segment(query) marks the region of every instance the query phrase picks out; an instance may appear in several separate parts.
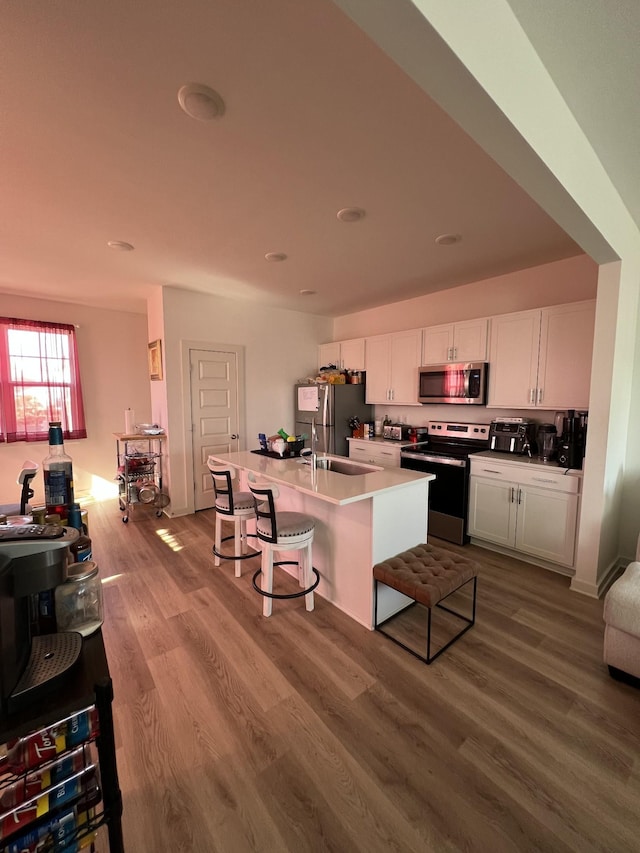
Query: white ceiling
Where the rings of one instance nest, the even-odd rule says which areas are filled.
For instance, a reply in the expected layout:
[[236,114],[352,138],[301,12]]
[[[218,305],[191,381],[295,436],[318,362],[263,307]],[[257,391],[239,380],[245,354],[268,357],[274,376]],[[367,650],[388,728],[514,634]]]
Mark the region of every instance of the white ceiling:
[[[12,1],[3,4],[0,32],[0,188],[0,291],[144,312],[146,296],[155,285],[170,285],[334,316],[577,254],[582,250],[330,0],[184,0],[180,3],[114,0],[107,3]],[[569,104],[613,164],[633,213],[640,214],[640,183],[627,184],[623,167],[640,148],[640,123],[634,122],[636,136],[627,140],[614,114],[622,107],[597,86],[609,108],[607,127],[600,126],[596,104],[583,98],[583,89],[597,74],[596,63],[574,69],[567,39],[573,22],[558,13],[556,38],[545,42],[529,0],[511,0],[515,12],[541,41],[539,53],[567,87]],[[221,93],[227,107],[223,117],[210,122],[193,121],[179,109],[177,90],[187,82],[207,83]],[[365,219],[354,223],[338,222],[336,211],[348,205],[366,209]],[[631,90],[623,98],[627,124],[640,114]],[[447,232],[463,235],[457,246],[436,246],[434,237]],[[108,249],[110,239],[133,243],[133,253]],[[287,261],[272,264],[263,259],[267,252],[285,252]],[[592,48],[573,27],[578,54]],[[583,1],[545,2],[550,17],[554,6],[580,6]],[[638,72],[638,58],[627,36],[628,57]],[[609,24],[604,35],[613,41],[620,35]],[[300,289],[314,289],[316,296],[300,296]],[[608,72],[617,64],[607,55]]]

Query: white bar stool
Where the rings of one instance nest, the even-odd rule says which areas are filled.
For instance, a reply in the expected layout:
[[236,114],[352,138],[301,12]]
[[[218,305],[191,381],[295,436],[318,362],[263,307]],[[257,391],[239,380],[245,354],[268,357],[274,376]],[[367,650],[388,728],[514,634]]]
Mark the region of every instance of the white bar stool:
[[[234,467],[223,467],[209,459],[207,464],[212,476],[215,499],[216,520],[215,525],[215,543],[212,549],[215,558],[214,565],[219,567],[221,559],[235,561],[235,577],[241,577],[241,561],[256,556],[257,552],[252,549],[248,550],[247,538],[255,538],[256,534],[247,534],[247,521],[256,518],[255,503],[253,495],[249,492],[234,492],[232,482],[235,478],[237,473]],[[222,538],[222,523],[225,518],[234,523],[234,535]],[[230,555],[221,553],[222,543],[234,538],[234,554]]]
[[[263,616],[267,617],[271,616],[273,599],[289,599],[305,596],[306,611],[314,610],[314,600],[313,591],[318,585],[320,579],[318,571],[312,566],[312,547],[315,525],[315,519],[302,513],[288,511],[276,513],[274,499],[279,496],[279,490],[276,484],[258,481],[253,472],[248,472],[249,488],[255,497],[256,507],[256,533],[262,547],[262,555],[261,568],[254,573],[253,580],[254,589],[264,597],[263,606]],[[273,592],[273,566],[298,565],[298,580],[302,590],[288,594],[277,594]],[[273,557],[274,553],[287,551],[299,551],[299,560],[286,560],[274,562]],[[261,587],[257,586],[257,577],[262,574]]]

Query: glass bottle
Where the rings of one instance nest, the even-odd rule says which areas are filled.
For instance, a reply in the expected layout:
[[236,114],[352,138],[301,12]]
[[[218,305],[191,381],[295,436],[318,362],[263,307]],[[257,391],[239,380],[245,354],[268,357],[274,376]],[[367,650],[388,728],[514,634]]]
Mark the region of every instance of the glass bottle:
[[71,554],[71,562],[77,563],[91,560],[92,556],[92,545],[91,538],[87,535],[86,528],[82,521],[80,504],[74,502],[71,505],[68,516],[68,526],[75,528],[79,531],[79,536],[69,547]]
[[61,519],[67,519],[69,507],[73,501],[73,485],[72,458],[65,453],[61,423],[58,421],[49,423],[49,454],[43,461],[46,513],[59,515]]

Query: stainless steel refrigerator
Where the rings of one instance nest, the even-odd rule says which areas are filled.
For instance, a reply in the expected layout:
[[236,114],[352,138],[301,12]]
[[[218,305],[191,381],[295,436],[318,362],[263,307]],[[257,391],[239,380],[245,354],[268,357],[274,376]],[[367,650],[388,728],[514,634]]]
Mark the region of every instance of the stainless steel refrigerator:
[[295,430],[297,434],[305,433],[310,437],[305,446],[310,447],[311,441],[311,422],[315,420],[318,441],[317,452],[348,456],[348,444],[347,439],[352,433],[348,421],[355,416],[363,423],[373,421],[373,406],[365,403],[365,384],[352,384],[336,385],[324,383],[316,385],[296,385],[294,389]]

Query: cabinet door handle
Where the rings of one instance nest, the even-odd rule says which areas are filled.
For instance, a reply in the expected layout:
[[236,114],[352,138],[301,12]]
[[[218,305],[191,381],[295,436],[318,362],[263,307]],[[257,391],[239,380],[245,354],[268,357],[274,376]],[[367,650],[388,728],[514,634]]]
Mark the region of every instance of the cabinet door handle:
[[512,502],[512,504],[515,500],[515,488],[513,487],[511,487],[511,495],[510,502]]
[[529,402],[532,404],[536,403],[535,402],[535,395],[536,391],[535,387],[530,389]]
[[518,502],[519,506],[521,504],[522,494],[522,490],[520,489],[518,489]]
[[502,472],[491,469],[482,469],[483,472],[488,473],[497,474],[501,474]]
[[539,406],[542,402],[543,396],[543,390],[542,388],[538,388],[537,399],[537,403]]
[[452,356],[453,360],[456,360],[457,356],[457,347],[453,347],[452,350]]
[[453,348],[451,347],[449,347],[447,351],[447,360],[450,361],[453,359]]

